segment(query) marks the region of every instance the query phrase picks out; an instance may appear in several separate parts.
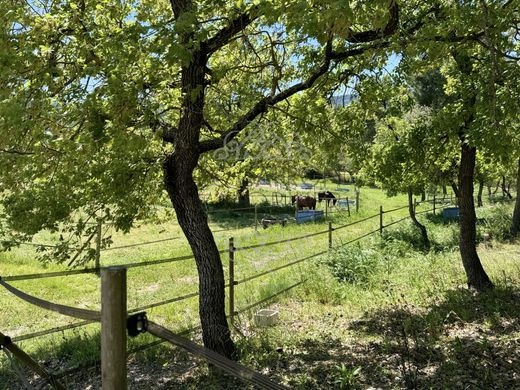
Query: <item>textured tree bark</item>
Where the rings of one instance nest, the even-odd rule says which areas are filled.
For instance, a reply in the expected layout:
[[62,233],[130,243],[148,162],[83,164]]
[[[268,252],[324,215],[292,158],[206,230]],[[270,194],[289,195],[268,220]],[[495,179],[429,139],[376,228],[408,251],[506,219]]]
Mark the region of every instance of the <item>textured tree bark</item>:
[[511,229],[511,233],[512,237],[516,237],[519,235],[520,231],[520,195],[519,197],[520,191],[520,158],[518,161],[517,182],[516,187],[517,185],[516,192],[517,190],[515,205],[514,209]]
[[409,214],[415,226],[420,230],[422,238],[423,245],[425,250],[428,252],[431,246],[427,232],[427,231],[426,227],[419,222],[416,217],[413,199],[413,193],[411,188],[409,188],[408,191],[408,204]]
[[207,54],[202,47],[200,50],[193,50],[190,63],[182,68],[181,78],[183,97],[183,110],[174,134],[175,139],[173,152],[166,157],[163,166],[165,187],[175,210],[178,221],[189,243],[195,258],[199,279],[199,312],[202,329],[204,346],[231,359],[236,358],[236,349],[232,340],[225,313],[225,289],[224,274],[219,252],[207,220],[203,205],[199,198],[197,186],[193,178],[193,172],[197,166],[200,154],[199,145],[200,130],[204,122],[203,113],[205,95],[204,90],[205,67],[207,62]]
[[225,286],[223,269],[218,249],[208,224],[207,218],[198,195],[198,189],[193,179],[191,169],[183,164],[183,156],[174,154],[168,157],[164,164],[165,184],[176,213],[178,221],[189,243],[195,257],[199,279],[199,312],[203,335],[203,341],[205,346],[229,358],[236,358],[236,350],[232,340],[225,313]]
[[481,179],[479,179],[479,186],[477,200],[478,202],[477,207],[483,207],[483,200],[482,198],[484,186],[484,181],[481,177]]
[[460,213],[460,251],[463,264],[467,277],[468,287],[481,291],[488,289],[493,288],[493,284],[486,273],[482,265],[476,249],[476,215],[473,195],[474,187],[473,183],[476,160],[476,147],[470,147],[462,138],[461,155],[461,159],[458,178],[458,201]]

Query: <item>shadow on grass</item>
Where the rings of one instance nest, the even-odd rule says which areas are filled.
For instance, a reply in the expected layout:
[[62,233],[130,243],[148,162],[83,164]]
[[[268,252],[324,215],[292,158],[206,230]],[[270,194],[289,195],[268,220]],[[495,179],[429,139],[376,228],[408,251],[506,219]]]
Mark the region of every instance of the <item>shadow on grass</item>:
[[[35,350],[27,352],[35,360],[49,373],[54,375],[66,388],[75,389],[101,388],[100,345],[100,333],[89,335],[76,332],[75,334],[48,340]],[[131,355],[128,359],[128,374],[130,388],[148,389],[193,388],[188,382],[185,388],[181,386],[188,371],[196,372],[201,363],[182,350],[173,348],[168,343],[163,343]],[[0,365],[0,390],[19,390],[26,389],[10,362],[3,358]],[[17,364],[22,375],[35,389],[45,389],[50,388],[46,382],[23,365]],[[142,335],[138,338],[130,340],[128,349],[146,344],[157,339],[149,335]],[[26,344],[22,342],[16,344],[23,349]],[[172,388],[171,378],[177,378]],[[182,381],[177,382],[178,378],[184,378]],[[208,375],[209,380],[215,380]]]
[[[246,351],[247,364],[267,373],[280,381],[285,377],[290,387],[296,389],[371,388],[442,389],[519,389],[520,377],[520,288],[505,286],[483,294],[478,294],[462,289],[447,292],[444,300],[426,308],[418,308],[403,302],[391,308],[375,311],[349,326],[354,336],[347,341],[333,336],[329,328],[336,325],[324,319],[319,335],[305,336],[282,347],[276,341],[261,337],[245,341],[242,349]],[[354,375],[357,368],[361,370]]]
[[520,329],[520,288],[508,286],[500,286],[492,291],[479,294],[463,289],[448,291],[442,301],[425,309],[419,309],[403,301],[391,308],[372,312],[363,319],[351,324],[350,329],[366,337],[377,337],[382,340],[383,350],[388,357],[392,356],[400,363],[394,368],[405,388],[452,388],[456,389],[511,388],[518,388],[520,376],[520,339],[517,334]]
[[[338,326],[334,319],[323,318],[321,328],[281,346],[279,340],[260,335],[239,341],[244,364],[267,375],[277,382],[284,382],[294,389],[375,388],[440,389],[518,389],[520,377],[520,288],[513,286],[498,286],[495,290],[479,294],[463,289],[448,291],[442,300],[426,308],[419,308],[402,301],[393,307],[374,311],[348,326],[353,335],[352,339],[344,340],[332,335],[331,327]],[[210,374],[204,364],[178,349],[163,346],[154,348],[129,359],[130,388],[149,389],[247,389],[252,387],[223,375]],[[48,345],[33,354],[47,368],[59,372],[66,360],[90,359],[99,346],[99,336],[95,335],[89,338],[79,337],[68,339],[56,345],[53,354],[56,361],[42,360],[52,346]],[[99,367],[81,369],[62,379],[68,388],[99,388],[100,378]],[[5,388],[14,389],[23,388],[7,384]],[[16,383],[11,374],[10,384]]]
[[[409,225],[394,229],[386,230],[383,235],[383,239],[387,241],[399,241],[411,246],[412,249],[419,252],[424,252],[425,250],[421,235],[418,229],[411,225]],[[446,251],[450,251],[458,246],[459,242],[458,232],[454,230],[453,233],[445,237],[443,241],[436,241],[432,236],[431,232],[429,231],[429,235],[431,250],[436,253],[440,253]]]
[[397,307],[372,312],[364,319],[353,324],[351,329],[373,335],[384,335],[384,331],[395,332],[403,328],[403,324],[407,323],[416,327],[416,330],[434,335],[440,336],[444,328],[449,325],[471,323],[485,324],[491,333],[495,332],[502,334],[518,329],[520,325],[520,288],[509,286],[499,286],[492,290],[482,293],[476,293],[470,290],[462,288],[448,291],[441,302],[421,310],[402,301]]

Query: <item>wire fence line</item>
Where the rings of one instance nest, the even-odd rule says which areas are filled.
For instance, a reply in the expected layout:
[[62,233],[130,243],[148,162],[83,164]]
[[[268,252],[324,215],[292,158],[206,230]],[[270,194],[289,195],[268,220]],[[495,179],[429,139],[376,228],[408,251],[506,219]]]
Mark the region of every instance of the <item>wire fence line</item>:
[[[99,248],[99,251],[104,252],[123,249],[131,248],[182,239],[180,236],[138,243],[105,248]],[[444,198],[439,198],[427,199],[420,201],[416,201],[414,205],[420,205],[424,203],[435,203],[439,206],[452,203],[454,198],[446,197]],[[223,209],[207,210],[206,214],[213,214],[242,211],[257,210],[257,206],[253,207],[233,208]],[[37,243],[16,241],[12,244],[19,245],[24,245],[42,248],[58,249],[61,246],[55,245],[44,243]],[[255,227],[259,224],[256,220],[254,224],[248,225],[242,227],[221,229],[213,231],[213,233],[217,233]],[[383,210],[384,214],[390,213],[396,211],[409,207],[407,204],[406,206],[399,207],[389,210]],[[330,210],[326,213],[331,214],[341,212],[347,212],[347,209],[338,211]],[[112,226],[113,224],[104,222],[103,225]],[[74,250],[82,250],[82,248],[71,248]],[[352,224],[358,223],[364,220],[356,221]],[[510,199],[505,198],[505,200],[515,200],[515,198]],[[264,208],[272,207],[272,205],[266,206]],[[88,224],[96,224],[98,223],[92,222]],[[343,228],[343,227],[339,227],[335,230]],[[351,224],[344,225],[344,227],[348,226]],[[423,213],[422,211],[417,214]]]
[[383,213],[390,213],[401,210],[407,208],[409,208],[409,205],[404,205],[406,206],[403,206],[395,208],[388,210],[383,210]]
[[[86,320],[81,322],[34,333],[30,335],[17,336],[16,340],[21,341],[87,325],[100,320],[100,312],[76,308],[42,300],[25,293],[7,284],[5,277],[0,283],[5,288],[12,293],[22,299],[37,306],[66,315]],[[253,275],[248,276],[240,280],[230,282],[226,287],[232,287],[245,283],[303,262],[326,254],[328,249],[305,257]],[[275,241],[261,245],[254,245],[236,248],[232,246],[227,250],[220,250],[221,253],[227,252],[231,254],[236,251],[245,250],[299,240],[327,233],[331,234],[332,230],[329,226],[329,230],[317,232],[284,240]],[[255,307],[263,304],[286,292],[303,284],[307,280],[301,280],[259,301],[251,303],[240,310],[229,314],[232,317],[250,310]],[[140,312],[145,310],[198,296],[198,291],[159,302],[149,304],[128,310],[128,314]],[[152,263],[172,261],[172,258],[134,264],[128,264],[128,266],[144,266]],[[342,244],[342,246],[381,231],[377,229],[347,242]],[[267,380],[261,388],[285,388],[277,385]],[[161,344],[161,339],[144,346],[139,346],[136,351]],[[233,371],[232,367],[227,367],[228,372],[241,378],[239,371]],[[409,218],[405,217],[386,225],[387,227]],[[185,341],[177,340],[177,344],[186,349]],[[163,333],[179,337],[166,329],[162,328]],[[191,258],[194,256],[185,256],[174,259],[177,260]],[[257,380],[257,385],[263,381],[261,375]],[[76,270],[76,273],[87,272],[84,270]],[[365,221],[378,215],[374,215],[364,219]],[[355,221],[359,224],[364,221]],[[345,225],[334,230],[346,227]],[[346,224],[350,226],[356,223]],[[331,243],[329,235],[329,244]],[[392,212],[397,210],[387,211]]]
[[[21,291],[6,283],[7,278],[2,278],[0,282],[1,285],[16,296],[30,303],[38,306],[42,308],[77,318],[87,320],[77,323],[58,327],[17,337],[16,340],[20,341],[51,334],[88,325],[98,320],[99,316],[99,312],[57,304],[34,297]],[[326,254],[329,251],[322,251],[306,257],[260,273],[246,277],[233,283],[235,285],[242,284],[266,275],[295,265],[316,257]],[[193,292],[185,295],[131,309],[127,312],[133,313],[177,302],[197,296],[199,292]],[[378,231],[376,230],[341,245],[342,246],[348,243],[356,241],[368,236]],[[229,287],[228,283],[225,287]]]
[[101,251],[105,252],[107,251],[123,249],[131,248],[148,245],[176,240],[183,238],[179,236],[180,237],[174,237],[162,239],[155,240],[141,243],[130,244],[112,247],[104,248],[101,249]]
[[240,280],[235,281],[235,285],[243,284],[244,283],[261,277],[269,274],[295,265],[316,257],[321,256],[329,252],[327,251],[329,250],[323,251],[311,255],[301,259],[296,260],[278,267],[265,271],[246,277]]
[[237,247],[233,249],[235,252],[239,251],[243,251],[263,247],[267,247],[280,244],[285,243],[296,241],[328,233],[328,230],[323,230],[325,231],[321,231],[300,236],[287,239],[269,242],[241,247]]
[[376,217],[380,216],[380,214],[378,213],[373,215],[372,215],[362,219],[342,225],[338,227],[334,227],[334,231],[340,230],[344,228],[356,225],[363,222],[367,221]]
[[[65,271],[40,274],[35,274],[1,277],[0,282],[6,289],[5,282],[32,279],[36,279],[42,277],[48,277],[72,275],[99,272],[99,269],[90,269]],[[93,311],[87,311],[89,318],[85,321],[58,327],[26,335],[19,336],[15,339],[20,341],[84,326],[93,322]],[[233,281],[233,285],[241,284],[295,265],[316,257],[326,254],[328,251],[322,251],[306,257],[254,275],[248,276],[240,280]],[[233,248],[232,251],[240,251],[269,246],[303,239],[327,233],[327,230],[317,232],[284,240],[281,240],[262,244]],[[181,296],[172,298],[159,302],[153,303],[129,310],[129,313],[133,313],[177,302],[197,296],[199,292],[194,292]],[[188,255],[174,258],[147,261],[136,263],[122,264],[120,267],[132,268],[183,260],[192,259],[194,255]],[[362,239],[379,231],[379,228],[366,234],[343,243],[335,247],[340,247]],[[366,221],[380,215],[376,214],[354,222],[333,229],[334,231]],[[386,227],[402,221],[409,217],[406,217],[385,226]],[[229,253],[230,249],[219,250],[220,253]],[[79,309],[81,315],[85,315],[84,309]],[[10,290],[15,288],[9,286]],[[228,283],[225,287],[229,287]],[[397,210],[387,211],[392,212]]]
[[[401,218],[397,220],[393,221],[392,222],[387,224],[382,227],[386,228],[392,226],[405,220],[411,217],[407,216],[402,218]],[[417,212],[416,214],[418,214]]]
[[[136,351],[155,346],[160,344],[166,340],[200,356],[207,358],[211,363],[223,368],[234,376],[245,379],[266,389],[286,388],[272,382],[266,378],[253,371],[253,377],[250,373],[244,374],[243,367],[237,372],[237,366],[226,366],[218,354],[215,358],[221,363],[216,363],[204,353],[204,348],[182,338],[157,324],[150,322],[152,331],[150,333],[163,338],[146,345],[136,347]],[[86,319],[86,321],[53,329],[57,332],[85,325],[100,320],[100,313],[95,311],[76,308],[45,301],[22,292],[5,283],[5,277],[0,283],[5,288],[12,293],[28,302],[49,310],[73,317]],[[360,223],[367,220],[408,207],[404,206],[386,211],[380,209],[380,213],[355,222],[332,229],[313,233],[289,239],[276,241],[260,245],[254,245],[218,251],[221,253],[245,250],[299,240],[327,233]],[[322,251],[277,267],[245,278],[226,285],[228,287],[244,283],[295,265],[302,262],[328,253],[328,251]],[[237,314],[245,312],[274,298],[306,282],[306,280],[302,280],[275,293],[268,297],[244,307],[240,310],[232,313]],[[197,291],[188,294],[163,301],[142,306],[128,311],[129,314],[187,299],[197,296]],[[409,218],[408,216],[394,221],[386,225],[381,224],[380,228],[341,244],[343,246],[379,232],[386,228]],[[127,268],[193,258],[193,255],[176,258],[156,260],[145,262],[127,264]],[[33,337],[50,334],[50,330],[34,333]],[[14,339],[22,341],[28,339],[28,334]],[[432,209],[415,213],[422,214],[436,210]],[[76,273],[85,273],[85,270],[76,270]]]

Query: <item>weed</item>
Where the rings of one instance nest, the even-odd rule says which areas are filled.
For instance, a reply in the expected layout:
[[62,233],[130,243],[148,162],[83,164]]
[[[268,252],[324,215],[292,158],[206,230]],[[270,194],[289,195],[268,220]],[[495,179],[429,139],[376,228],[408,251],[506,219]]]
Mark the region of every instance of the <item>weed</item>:
[[382,260],[380,254],[372,248],[365,248],[360,243],[347,247],[342,247],[333,251],[323,259],[323,263],[329,267],[333,275],[341,282],[356,284],[362,284],[367,282],[371,274],[377,271],[377,269]]
[[343,364],[335,366],[335,375],[336,379],[334,381],[336,388],[343,390],[347,390],[358,389],[360,386],[358,381],[362,368],[360,367],[349,367]]

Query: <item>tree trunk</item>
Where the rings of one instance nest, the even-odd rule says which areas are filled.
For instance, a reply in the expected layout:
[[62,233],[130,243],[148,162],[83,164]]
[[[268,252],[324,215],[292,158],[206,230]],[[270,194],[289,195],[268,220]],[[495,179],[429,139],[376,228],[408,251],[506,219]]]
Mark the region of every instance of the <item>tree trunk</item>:
[[518,161],[517,182],[517,186],[516,191],[517,191],[515,205],[513,215],[511,231],[511,235],[514,237],[518,236],[520,232],[520,195],[519,197],[520,191],[520,158]]
[[446,196],[447,194],[447,188],[445,184],[443,184],[442,187],[442,192],[443,196]]
[[496,185],[494,192],[493,190],[493,195],[495,195],[498,191],[500,187],[500,180],[499,180]]
[[458,185],[456,183],[452,183],[451,185],[453,192],[455,196],[454,204],[458,206],[459,203],[460,193]]
[[249,188],[248,190],[249,183],[248,179],[244,179],[241,183],[238,196],[239,204],[244,207],[249,207],[250,205],[250,197]]
[[458,201],[460,213],[460,251],[463,264],[467,277],[468,288],[475,288],[479,292],[493,287],[492,283],[485,271],[482,265],[476,249],[476,217],[474,200],[473,196],[474,188],[474,173],[476,161],[476,148],[469,146],[463,136],[461,140],[462,144],[461,149],[461,159],[458,178]]
[[426,199],[426,192],[427,191],[423,190],[421,192],[421,202],[424,202]]
[[478,203],[477,207],[483,207],[483,201],[482,197],[484,186],[484,181],[483,179],[479,179],[479,184],[478,195],[477,197]]
[[426,227],[419,222],[416,217],[414,204],[413,199],[413,193],[411,188],[409,188],[408,191],[408,202],[409,214],[415,226],[420,230],[422,238],[423,246],[426,251],[429,251],[431,246],[428,236]]
[[225,286],[223,269],[218,249],[211,231],[201,202],[198,196],[198,190],[192,176],[192,171],[184,165],[182,156],[174,154],[168,157],[164,164],[165,182],[168,193],[176,212],[177,219],[189,243],[195,257],[199,279],[199,312],[202,328],[204,345],[208,348],[229,358],[236,358],[236,350],[232,340],[225,313]]
[[501,185],[502,189],[503,197],[507,197],[506,196],[510,199],[512,199],[513,198],[508,189],[506,185],[506,181],[505,176],[502,176],[502,183]]
[[[205,94],[204,88],[207,57],[206,51],[193,49],[190,63],[182,67],[181,78],[183,98],[182,104],[183,110],[174,133],[174,151],[165,157],[163,166],[165,187],[175,210],[178,221],[189,243],[194,255],[199,277],[199,310],[204,346],[229,358],[236,358],[236,349],[232,340],[225,313],[225,287],[224,274],[219,252],[210,228],[193,176],[193,172],[197,166],[200,154],[199,144],[200,130],[204,122],[203,113]],[[182,37],[188,42],[191,37]]]

